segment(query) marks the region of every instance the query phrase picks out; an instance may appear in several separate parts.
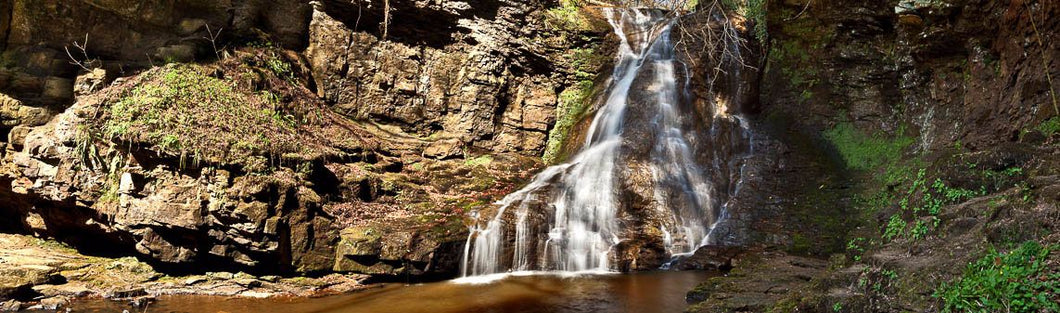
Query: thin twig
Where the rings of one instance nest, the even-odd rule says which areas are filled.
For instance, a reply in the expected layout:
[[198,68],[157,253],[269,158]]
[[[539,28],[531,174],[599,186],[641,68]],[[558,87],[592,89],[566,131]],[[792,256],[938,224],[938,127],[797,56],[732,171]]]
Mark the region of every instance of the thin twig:
[[1047,50],[1042,41],[1042,36],[1037,27],[1033,13],[1028,5],[1025,1],[1023,6],[1027,7],[1028,17],[1036,36],[1037,41],[1042,53],[1041,61],[1043,65],[1043,69],[1046,75],[1047,81],[1049,85],[1050,92],[1054,109],[1054,114],[1060,116],[1060,110],[1058,110],[1058,99],[1055,90],[1053,86],[1053,82],[1047,60]]
[[206,29],[209,37],[202,37],[207,40],[211,43],[211,44],[216,56],[217,60],[221,60],[221,56],[216,44],[218,38],[223,30],[223,27],[221,28],[215,33],[210,28],[209,24],[206,24]]
[[808,0],[803,9],[797,14],[796,15],[789,18],[786,18],[785,21],[790,21],[798,18],[804,13],[805,13],[809,6],[812,4],[813,0]]
[[87,72],[91,72],[94,61],[88,56],[87,48],[89,36],[86,32],[84,43],[79,43],[75,40],[73,43],[74,47],[81,51],[84,60],[78,60],[71,52],[68,46],[64,46],[64,49],[71,61],[70,63],[78,66]]

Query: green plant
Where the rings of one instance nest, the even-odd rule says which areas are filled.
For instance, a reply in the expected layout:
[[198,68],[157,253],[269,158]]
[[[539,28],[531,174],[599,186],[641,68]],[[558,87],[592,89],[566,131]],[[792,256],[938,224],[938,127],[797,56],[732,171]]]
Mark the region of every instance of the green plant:
[[265,67],[271,71],[277,76],[283,79],[290,81],[294,80],[294,73],[292,70],[291,64],[286,61],[275,55],[270,55],[265,62]]
[[862,237],[857,237],[848,241],[846,248],[852,255],[852,259],[855,261],[860,261],[863,253],[866,251],[866,247],[864,246],[866,239]]
[[90,170],[99,169],[103,164],[102,158],[96,145],[98,139],[98,134],[91,126],[82,124],[78,126],[75,135],[75,154],[81,164]]
[[[887,240],[892,240],[906,236],[905,230],[909,224],[904,217],[908,215],[917,220],[909,230],[908,234],[912,239],[917,240],[926,237],[931,228],[937,227],[940,221],[938,216],[944,206],[986,194],[986,189],[976,191],[950,186],[938,177],[929,185],[925,169],[920,169],[905,195],[898,202],[898,211],[891,216],[885,228],[883,237]],[[920,218],[927,218],[928,222]]]
[[926,237],[929,229],[927,224],[922,221],[924,220],[918,220],[910,231],[911,236],[914,240],[918,240]]
[[944,283],[934,291],[933,296],[942,301],[942,312],[1060,312],[1060,273],[1050,272],[1045,262],[1053,247],[1043,246],[1034,241],[1027,241],[1017,248],[1002,254],[992,247],[985,256],[968,265],[963,275],[952,282]]
[[888,278],[889,280],[893,280],[897,279],[898,275],[896,271],[884,269],[879,272],[883,275],[883,276]]
[[684,3],[683,8],[684,10],[691,11],[695,9],[698,5],[699,4],[699,0],[689,0]]
[[723,9],[734,11],[738,14],[754,22],[754,33],[756,37],[760,42],[765,43],[767,39],[766,16],[766,0],[719,0],[719,3]]
[[756,39],[760,42],[765,43],[768,37],[766,18],[766,0],[747,0],[747,4],[746,9],[743,15],[749,19],[755,22],[754,26]]
[[886,226],[883,236],[885,239],[890,240],[901,237],[908,223],[900,216],[902,215],[896,213],[891,216]]
[[843,308],[842,303],[838,302],[834,303],[832,308],[834,312],[840,312]]
[[1042,122],[1038,125],[1035,129],[1043,133],[1046,137],[1050,137],[1054,134],[1060,131],[1060,116],[1056,117],[1053,117]]

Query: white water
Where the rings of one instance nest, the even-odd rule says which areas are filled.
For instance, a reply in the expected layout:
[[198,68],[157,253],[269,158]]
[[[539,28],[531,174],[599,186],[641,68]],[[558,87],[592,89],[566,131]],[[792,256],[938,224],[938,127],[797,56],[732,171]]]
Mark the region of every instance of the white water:
[[[621,154],[625,116],[630,102],[630,91],[635,82],[646,89],[637,90],[654,96],[650,100],[657,108],[649,124],[655,129],[650,164],[654,186],[654,206],[671,219],[658,226],[663,233],[663,242],[670,255],[688,254],[709,242],[711,230],[721,214],[711,196],[714,192],[711,182],[696,163],[688,139],[689,117],[678,109],[679,92],[670,32],[673,22],[654,10],[605,10],[619,43],[614,70],[604,99],[592,122],[582,149],[567,163],[549,167],[536,176],[531,183],[501,200],[496,216],[483,225],[473,225],[464,252],[463,277],[484,276],[479,279],[464,279],[469,282],[488,281],[501,277],[507,272],[523,273],[539,271],[583,272],[606,272],[611,270],[615,246],[623,240],[617,217],[620,204],[619,172],[626,165]],[[547,229],[535,228],[532,205],[544,202],[553,214],[547,220]],[[507,225],[514,219],[516,225]]]

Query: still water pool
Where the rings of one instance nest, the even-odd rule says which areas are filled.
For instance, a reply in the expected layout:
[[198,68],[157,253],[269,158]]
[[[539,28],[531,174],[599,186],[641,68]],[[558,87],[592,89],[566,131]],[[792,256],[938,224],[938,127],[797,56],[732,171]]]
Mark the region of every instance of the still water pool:
[[[561,275],[513,275],[487,282],[468,283],[451,281],[410,285],[400,284],[389,284],[382,287],[351,294],[309,299],[250,299],[196,296],[162,296],[148,308],[148,312],[205,312],[296,313],[300,312],[399,313],[460,313],[581,312],[681,312],[686,306],[684,299],[686,292],[715,274],[708,272],[685,271],[681,272],[655,272],[631,274]],[[98,302],[75,305],[75,312],[122,312],[121,304]]]

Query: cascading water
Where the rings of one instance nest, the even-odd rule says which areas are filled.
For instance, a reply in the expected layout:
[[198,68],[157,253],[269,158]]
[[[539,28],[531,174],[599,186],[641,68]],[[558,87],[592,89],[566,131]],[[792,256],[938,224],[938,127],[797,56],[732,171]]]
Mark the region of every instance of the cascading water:
[[[690,142],[693,119],[688,117],[687,106],[682,107],[680,90],[689,84],[677,84],[674,47],[670,37],[675,22],[660,11],[645,9],[604,9],[619,43],[615,66],[601,105],[593,119],[581,150],[566,163],[547,168],[536,176],[531,183],[501,200],[497,214],[485,224],[472,227],[464,252],[463,273],[464,277],[515,271],[529,271],[600,272],[612,270],[616,247],[625,239],[619,216],[626,200],[621,194],[624,182],[623,171],[633,166],[624,154],[630,153],[627,146],[649,145],[651,181],[654,191],[651,199],[661,216],[669,216],[655,226],[663,233],[662,244],[670,255],[687,254],[708,243],[711,230],[723,213],[724,206],[715,202],[712,181],[696,163],[695,152]],[[635,143],[625,136],[630,119],[644,120],[645,127],[653,128],[651,142]],[[631,103],[631,89],[646,100],[636,103],[657,106],[651,113],[627,116]]]

